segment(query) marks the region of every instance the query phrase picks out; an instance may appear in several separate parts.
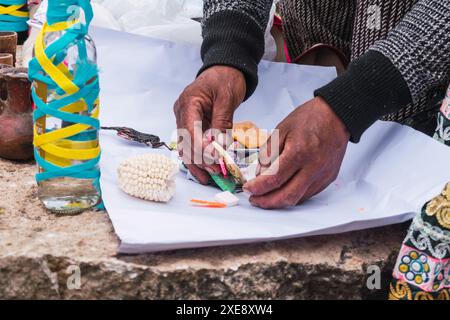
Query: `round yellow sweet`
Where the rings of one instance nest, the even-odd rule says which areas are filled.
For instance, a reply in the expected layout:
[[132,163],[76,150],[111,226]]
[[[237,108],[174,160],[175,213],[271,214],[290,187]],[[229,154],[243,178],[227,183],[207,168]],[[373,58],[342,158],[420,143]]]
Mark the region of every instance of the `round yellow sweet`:
[[418,284],[420,284],[424,281],[423,280],[421,275],[416,275],[415,278],[415,282]]
[[409,269],[407,265],[405,264],[401,264],[403,265],[400,265],[399,269],[402,273],[406,273],[408,270]]

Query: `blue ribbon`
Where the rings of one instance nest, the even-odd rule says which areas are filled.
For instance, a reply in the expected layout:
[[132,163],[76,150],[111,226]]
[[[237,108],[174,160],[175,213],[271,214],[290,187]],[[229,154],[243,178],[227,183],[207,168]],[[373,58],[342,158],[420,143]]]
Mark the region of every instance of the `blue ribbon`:
[[[98,70],[97,66],[88,61],[85,37],[93,17],[93,12],[89,0],[50,0],[47,15],[47,21],[49,25],[75,19],[80,16],[80,9],[84,10],[85,23],[80,22],[65,30],[61,37],[52,43],[45,49],[45,53],[49,58],[53,58],[53,63],[57,65],[62,62],[71,46],[76,45],[79,53],[76,72],[73,82],[81,89],[74,94],[65,96],[65,92],[45,73],[36,58],[29,63],[29,77],[31,81],[39,81],[47,85],[49,90],[55,90],[58,95],[64,96],[57,100],[47,103],[41,100],[33,87],[32,92],[32,97],[36,107],[32,117],[34,121],[44,116],[51,116],[67,122],[87,125],[94,128],[68,138],[73,141],[90,141],[98,139],[98,131],[100,127],[99,120],[88,116],[66,112],[60,109],[82,99],[86,102],[89,112],[92,111],[100,91],[98,77]],[[80,179],[93,179],[93,185],[100,194],[100,170],[98,165],[100,157],[68,167],[61,167],[49,162],[39,155],[39,150],[35,148],[34,153],[36,161],[44,171],[36,175],[37,182],[62,177],[70,177]],[[103,202],[96,208],[104,209]]]
[[[27,17],[18,17],[10,15],[0,14],[0,31],[13,31],[20,32],[28,30],[28,26],[27,21],[30,19]],[[27,6],[27,0],[0,0],[0,5],[5,6],[18,5],[22,5]]]

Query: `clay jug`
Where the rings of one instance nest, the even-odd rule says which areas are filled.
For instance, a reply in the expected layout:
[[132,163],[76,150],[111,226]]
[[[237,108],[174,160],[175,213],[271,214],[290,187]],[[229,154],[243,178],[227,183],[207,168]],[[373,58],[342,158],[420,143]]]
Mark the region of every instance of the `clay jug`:
[[32,105],[30,93],[31,88],[31,84],[28,79],[28,72],[26,68],[16,68],[2,65],[0,68],[0,157],[11,160],[28,160],[33,158],[33,138]]

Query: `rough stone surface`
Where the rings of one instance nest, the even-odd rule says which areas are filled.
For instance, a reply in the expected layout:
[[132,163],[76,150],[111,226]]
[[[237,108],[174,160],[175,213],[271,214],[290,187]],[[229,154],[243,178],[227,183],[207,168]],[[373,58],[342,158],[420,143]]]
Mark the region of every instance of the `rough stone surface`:
[[[117,255],[118,240],[114,234],[110,220],[105,212],[89,212],[73,217],[55,217],[44,210],[36,196],[37,189],[34,181],[35,165],[31,163],[16,163],[0,160],[0,298],[92,299],[99,298],[136,299],[165,299],[198,298],[247,299],[259,298],[278,299],[343,299],[385,298],[387,285],[396,255],[406,230],[406,224],[339,235],[316,237],[259,244],[177,251],[147,255],[127,256]],[[382,272],[382,290],[368,290],[366,286],[367,267],[374,264],[380,265]],[[81,275],[81,288],[77,290],[73,280],[78,267]]]

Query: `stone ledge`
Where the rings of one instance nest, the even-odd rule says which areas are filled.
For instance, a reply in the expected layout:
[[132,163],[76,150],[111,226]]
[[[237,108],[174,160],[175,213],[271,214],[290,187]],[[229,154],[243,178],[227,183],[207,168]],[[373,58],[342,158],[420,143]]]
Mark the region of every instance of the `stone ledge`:
[[[31,163],[18,164],[0,160],[0,265],[0,299],[33,299],[38,298],[61,299],[136,299],[217,299],[343,299],[386,298],[388,284],[396,256],[408,224],[397,225],[365,231],[353,232],[339,235],[314,237],[258,244],[174,251],[154,254],[130,256],[116,255],[118,242],[106,213],[88,212],[76,217],[56,217],[45,212],[36,196],[34,177],[35,166]],[[383,273],[381,290],[370,291],[365,287],[367,265],[379,264]],[[69,290],[66,284],[68,277],[67,268],[72,265],[79,266],[81,273],[81,290]]]

